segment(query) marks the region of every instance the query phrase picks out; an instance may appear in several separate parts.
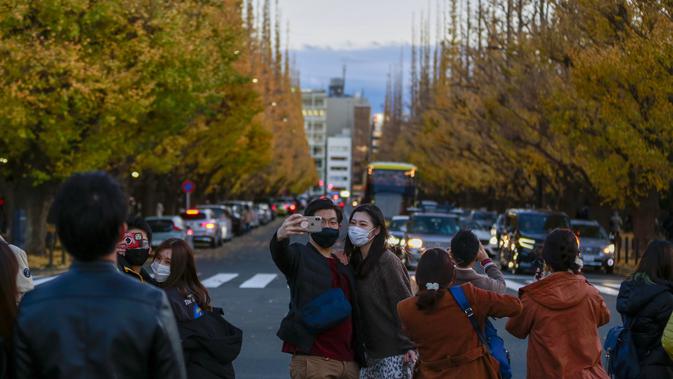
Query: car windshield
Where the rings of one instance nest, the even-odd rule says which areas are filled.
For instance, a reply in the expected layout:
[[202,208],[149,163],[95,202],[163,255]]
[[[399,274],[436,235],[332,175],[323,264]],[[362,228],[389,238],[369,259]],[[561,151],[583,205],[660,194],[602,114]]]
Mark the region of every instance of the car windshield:
[[410,226],[410,233],[437,235],[453,235],[458,232],[459,228],[458,222],[456,218],[450,217],[419,216],[414,218]]
[[173,229],[173,222],[170,220],[148,220],[147,222],[150,227],[152,233],[162,233],[171,232]]
[[399,219],[397,220],[392,220],[390,223],[389,230],[392,231],[402,231],[402,227],[406,225],[408,221],[409,220]]
[[521,214],[519,217],[519,228],[521,232],[533,234],[545,234],[557,228],[568,228],[569,225],[567,217],[557,214]]
[[495,213],[487,212],[475,212],[472,217],[475,221],[480,221],[492,223],[495,222],[496,218],[496,214]]
[[601,226],[597,225],[576,224],[571,227],[579,236],[580,238],[603,239],[608,239],[607,233],[605,231]]

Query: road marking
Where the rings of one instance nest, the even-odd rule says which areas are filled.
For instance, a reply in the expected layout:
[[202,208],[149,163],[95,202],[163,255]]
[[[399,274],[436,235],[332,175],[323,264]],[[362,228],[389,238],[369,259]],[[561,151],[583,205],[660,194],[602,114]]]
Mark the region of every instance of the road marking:
[[619,290],[621,287],[621,283],[607,282],[602,282],[601,285],[603,285],[603,286]]
[[232,280],[239,275],[235,273],[220,273],[201,281],[205,288],[216,288]]
[[277,277],[277,274],[257,274],[253,276],[253,277],[241,284],[239,288],[264,288],[272,281]]
[[524,284],[519,284],[521,283],[516,282],[506,279],[505,281],[507,288],[508,288],[516,292],[521,288],[525,286]]
[[606,287],[599,285],[595,284],[591,284],[597,289],[598,289],[601,293],[609,295],[616,296],[619,294],[619,291],[615,289]]
[[50,281],[58,277],[59,276],[52,276],[48,277],[43,277],[32,280],[35,286],[38,286],[45,283]]

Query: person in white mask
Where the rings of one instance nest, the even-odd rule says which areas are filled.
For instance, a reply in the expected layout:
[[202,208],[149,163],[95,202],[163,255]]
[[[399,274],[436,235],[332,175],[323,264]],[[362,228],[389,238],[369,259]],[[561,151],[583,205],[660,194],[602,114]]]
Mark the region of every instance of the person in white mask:
[[233,378],[235,375],[232,363],[240,351],[242,335],[240,331],[222,319],[222,309],[213,307],[209,293],[198,278],[193,251],[185,240],[173,238],[165,241],[156,249],[157,253],[151,265],[151,269],[155,281],[166,293],[173,311],[181,337],[188,378]]
[[388,235],[384,217],[380,209],[372,204],[364,204],[354,209],[351,215],[345,248],[345,252],[356,277],[356,292],[364,334],[364,342],[368,360],[367,367],[360,369],[360,379],[376,379],[391,378],[402,379],[411,378],[417,357],[414,344],[403,332],[397,312],[397,303],[413,295],[409,275],[401,260],[386,247]]

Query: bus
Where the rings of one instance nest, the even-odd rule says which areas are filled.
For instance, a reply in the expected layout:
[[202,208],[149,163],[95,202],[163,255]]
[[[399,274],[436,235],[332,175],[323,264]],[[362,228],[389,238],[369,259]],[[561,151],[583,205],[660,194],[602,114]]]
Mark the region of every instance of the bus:
[[373,162],[368,165],[368,169],[366,174],[364,202],[375,204],[381,209],[386,219],[389,220],[394,216],[404,214],[408,208],[414,206],[416,195],[416,176],[417,168],[414,164],[394,162]]

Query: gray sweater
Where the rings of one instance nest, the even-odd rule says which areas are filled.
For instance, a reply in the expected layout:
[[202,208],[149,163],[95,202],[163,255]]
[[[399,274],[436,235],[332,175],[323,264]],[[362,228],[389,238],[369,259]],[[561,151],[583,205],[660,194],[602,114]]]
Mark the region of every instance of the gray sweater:
[[397,303],[412,296],[409,274],[400,259],[390,251],[386,251],[381,257],[377,265],[363,278],[356,278],[357,298],[360,310],[361,322],[363,327],[365,348],[369,358],[377,359],[404,354],[415,347],[408,337],[402,332],[397,311]]

